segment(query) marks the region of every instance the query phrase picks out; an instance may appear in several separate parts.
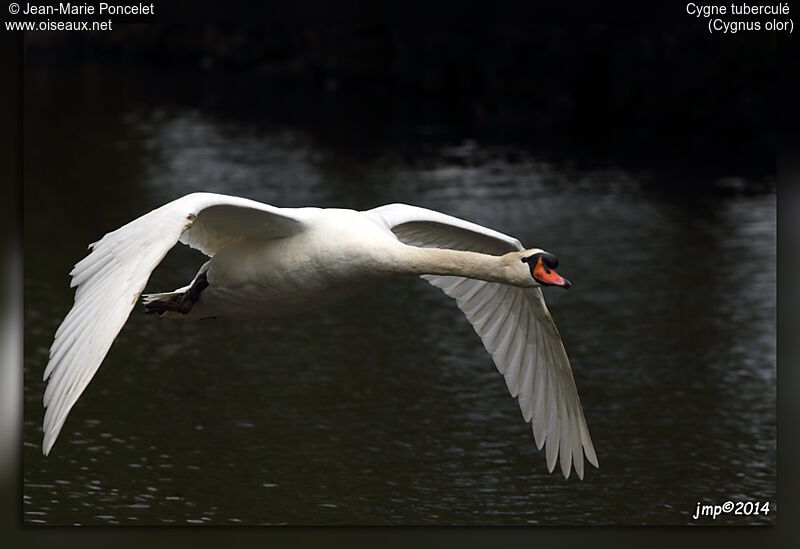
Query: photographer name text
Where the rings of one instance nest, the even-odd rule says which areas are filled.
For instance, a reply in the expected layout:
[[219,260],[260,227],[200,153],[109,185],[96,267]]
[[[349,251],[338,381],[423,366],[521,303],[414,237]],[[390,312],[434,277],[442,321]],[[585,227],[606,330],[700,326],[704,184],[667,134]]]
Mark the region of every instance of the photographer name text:
[[141,3],[128,5],[100,2],[98,6],[84,3],[83,4],[71,3],[60,3],[56,5],[44,5],[27,3],[23,5],[19,13],[23,15],[133,15],[154,15],[154,3],[148,4]]

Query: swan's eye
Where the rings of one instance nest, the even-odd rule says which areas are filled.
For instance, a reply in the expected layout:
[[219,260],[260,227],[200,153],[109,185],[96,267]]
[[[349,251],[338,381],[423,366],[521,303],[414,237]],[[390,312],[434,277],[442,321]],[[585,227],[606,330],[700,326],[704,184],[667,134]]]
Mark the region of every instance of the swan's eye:
[[531,276],[534,276],[534,271],[539,262],[538,261],[542,254],[541,253],[537,253],[530,256],[524,257],[521,258],[521,261],[528,264],[530,270]]
[[538,258],[542,255],[541,253],[537,253],[530,256],[524,257],[521,258],[521,262],[525,263],[529,263],[533,265],[537,263]]

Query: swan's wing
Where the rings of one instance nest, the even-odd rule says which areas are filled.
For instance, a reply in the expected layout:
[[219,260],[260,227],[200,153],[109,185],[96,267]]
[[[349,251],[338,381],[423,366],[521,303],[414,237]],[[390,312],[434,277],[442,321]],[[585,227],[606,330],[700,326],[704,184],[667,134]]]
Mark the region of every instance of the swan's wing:
[[77,287],[73,306],[57,330],[50,352],[50,359],[44,373],[44,380],[49,380],[44,396],[45,407],[43,453],[49,453],[71,409],[97,370],[142,292],[152,272],[166,254],[179,240],[210,255],[227,242],[245,235],[257,235],[265,238],[286,236],[303,230],[302,217],[297,211],[277,208],[246,199],[206,193],[195,193],[169,203],[107,234],[99,241],[90,246],[91,253],[77,264],[71,272],[71,287]]
[[472,251],[494,255],[501,255],[511,251],[524,249],[519,240],[488,228],[451,216],[423,208],[402,204],[390,204],[363,212],[378,223],[388,228],[404,243],[420,247],[436,247]]
[[[505,379],[511,395],[517,398],[525,421],[530,422],[538,449],[545,445],[548,470],[552,472],[559,457],[563,475],[568,478],[573,464],[579,477],[583,479],[583,455],[597,468],[598,462],[585,420],[566,351],[539,288],[519,288],[502,284],[451,276],[422,275],[424,279],[454,298],[481,339]],[[438,247],[501,254],[516,249],[523,249],[518,240],[474,224],[436,212],[404,205],[389,205],[366,212],[380,218],[404,244],[422,247]]]
[[244,198],[208,193],[194,193],[170,204],[175,204],[185,200],[196,210],[197,219],[180,237],[180,242],[199,250],[209,256],[213,256],[217,250],[233,240],[246,236],[265,238],[281,238],[296,234],[304,230],[305,213],[311,209],[279,208]]
[[512,397],[517,397],[525,422],[531,422],[535,441],[540,450],[545,443],[548,469],[551,473],[559,455],[562,473],[568,478],[573,463],[579,478],[583,478],[583,453],[593,465],[599,466],[584,417],[569,362],[559,334],[550,316],[539,288],[521,288],[459,277],[423,275],[426,280],[454,298],[479,336],[505,380]]

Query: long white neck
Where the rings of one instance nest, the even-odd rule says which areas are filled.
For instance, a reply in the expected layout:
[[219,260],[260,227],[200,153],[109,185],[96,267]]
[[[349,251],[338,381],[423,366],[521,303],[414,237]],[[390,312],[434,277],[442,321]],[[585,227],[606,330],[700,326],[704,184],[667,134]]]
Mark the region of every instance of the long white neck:
[[403,273],[420,275],[424,274],[457,276],[494,282],[517,285],[522,285],[512,267],[512,263],[508,256],[497,256],[473,252],[435,248],[419,248],[411,246],[403,246],[402,256],[397,266]]

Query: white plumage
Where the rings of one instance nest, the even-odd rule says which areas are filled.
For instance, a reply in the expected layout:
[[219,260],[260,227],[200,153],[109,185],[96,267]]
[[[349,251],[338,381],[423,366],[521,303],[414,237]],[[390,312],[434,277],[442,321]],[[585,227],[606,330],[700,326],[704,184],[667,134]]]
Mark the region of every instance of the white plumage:
[[[248,318],[292,314],[326,305],[357,292],[380,278],[402,275],[418,275],[454,298],[483,342],[505,380],[511,395],[517,398],[525,421],[530,422],[538,449],[545,445],[548,470],[552,472],[559,457],[562,473],[568,478],[572,467],[583,479],[583,455],[597,468],[597,461],[563,343],[545,304],[539,285],[570,285],[552,270],[551,255],[539,249],[525,250],[518,240],[473,223],[421,208],[394,203],[367,211],[309,208],[278,208],[243,198],[197,192],[167,204],[104,236],[73,269],[71,286],[77,286],[74,305],[57,331],[43,379],[49,380],[44,397],[45,408],[43,452],[48,455],[71,409],[97,370],[133,308],[154,268],[179,240],[211,257],[190,285],[168,293],[145,296],[146,306],[172,317],[192,319],[213,316]],[[174,305],[189,298],[190,310],[176,309]]]

